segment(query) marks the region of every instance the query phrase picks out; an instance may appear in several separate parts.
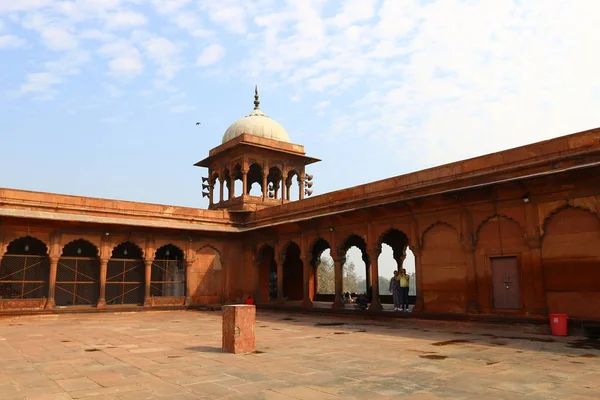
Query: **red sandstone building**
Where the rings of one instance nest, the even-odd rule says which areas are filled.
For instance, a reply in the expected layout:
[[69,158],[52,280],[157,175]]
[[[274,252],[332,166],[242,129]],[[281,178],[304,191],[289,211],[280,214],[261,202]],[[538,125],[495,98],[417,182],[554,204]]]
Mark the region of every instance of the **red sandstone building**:
[[[407,247],[415,254],[417,283],[415,313],[464,313],[539,316],[558,311],[579,319],[600,319],[600,128],[309,198],[311,179],[304,168],[318,159],[306,156],[303,146],[291,143],[283,127],[262,113],[256,98],[254,111],[227,128],[222,144],[196,165],[209,169],[203,185],[210,200],[209,210],[4,189],[0,189],[0,307],[1,311],[84,307],[93,308],[196,306],[233,302],[250,295],[259,303],[291,304],[310,308],[316,300],[329,301],[332,308],[342,308],[342,268],[346,251],[353,245],[361,249],[367,269],[367,285],[371,294],[379,293],[377,258],[384,242],[392,247],[397,264],[402,265]],[[318,259],[329,248],[335,264],[335,296],[316,299]],[[370,311],[381,310],[379,296],[373,294]],[[276,275],[276,295],[269,289],[270,277]],[[260,194],[250,194],[252,184],[260,186]]]

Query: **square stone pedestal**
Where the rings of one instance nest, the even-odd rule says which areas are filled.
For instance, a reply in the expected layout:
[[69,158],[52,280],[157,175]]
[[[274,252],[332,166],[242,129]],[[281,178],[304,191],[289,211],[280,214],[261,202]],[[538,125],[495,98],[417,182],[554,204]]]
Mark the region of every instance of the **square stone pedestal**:
[[222,329],[222,349],[227,352],[234,353],[250,353],[255,351],[255,327],[256,309],[254,305],[227,305],[222,307],[222,314],[223,318]]

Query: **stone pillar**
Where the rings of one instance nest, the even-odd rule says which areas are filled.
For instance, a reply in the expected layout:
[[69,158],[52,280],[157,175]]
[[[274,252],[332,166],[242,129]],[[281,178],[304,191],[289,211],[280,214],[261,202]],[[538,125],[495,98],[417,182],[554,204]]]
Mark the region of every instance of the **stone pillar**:
[[100,279],[99,296],[97,304],[97,308],[103,308],[106,304],[106,289],[107,269],[107,265],[110,259],[100,258]]
[[214,188],[215,182],[213,178],[211,177],[209,180],[209,206],[212,206],[214,203]]
[[229,199],[235,198],[235,179],[234,177],[230,177],[230,182],[229,195],[228,193]]
[[379,286],[378,263],[378,258],[376,250],[370,250],[369,254],[375,255],[370,262],[371,283],[372,289],[372,297],[371,302],[369,307],[369,311],[376,312],[384,310],[380,301],[379,292]]
[[219,201],[220,203],[224,201],[224,184],[225,184],[224,180],[221,179],[219,180],[220,184],[220,192]]
[[151,271],[152,267],[153,259],[147,259],[143,262],[145,262],[145,290],[144,303],[144,307],[150,307],[151,305],[150,289],[151,287]]
[[231,353],[253,353],[255,350],[255,331],[256,309],[254,305],[224,305],[222,309],[223,320],[222,325],[222,347],[223,351]]
[[306,261],[306,257],[302,255],[301,259],[303,263],[303,299],[301,305],[305,308],[309,308],[313,306],[312,301],[310,297],[310,275],[312,267],[311,263]]
[[299,192],[299,198],[300,200],[304,199],[304,192],[305,188],[304,187],[305,179],[304,177],[300,177],[298,178]]
[[258,304],[258,303],[260,299],[260,264],[261,264],[260,260],[254,260],[253,265],[254,263],[254,291],[253,295],[254,299],[254,304]]
[[49,285],[48,300],[47,298],[46,308],[55,308],[55,288],[56,282],[57,268],[59,257],[52,256],[49,258],[50,262]]
[[547,316],[547,306],[544,281],[543,268],[543,263],[541,247],[541,241],[539,237],[528,238],[528,243],[530,250],[530,274],[532,278],[531,280],[533,284],[533,307],[532,314]]
[[185,275],[186,273],[185,280],[185,301],[184,305],[189,307],[192,303],[192,292],[191,294],[187,285],[188,277],[187,279],[188,274],[191,269],[194,260],[187,260],[186,258],[185,263]]
[[275,260],[277,264],[277,300],[278,302],[282,302],[284,301],[283,290],[283,268],[282,257],[278,254],[275,255]]
[[471,241],[470,241],[463,246],[466,252],[467,292],[468,290],[467,296],[466,313],[477,314],[480,312],[480,306],[478,300],[477,278],[475,254],[475,247]]
[[335,296],[334,301],[332,305],[332,309],[341,309],[345,307],[344,303],[342,299],[343,283],[343,261],[346,259],[337,257],[334,260],[335,287]]
[[411,249],[415,258],[415,277],[417,281],[416,284],[416,302],[413,312],[420,312],[424,311],[424,299],[423,283],[422,257],[422,252],[421,248],[412,247]]
[[248,194],[247,179],[247,171],[243,170],[245,171],[242,171],[242,196],[246,196]]
[[267,174],[263,172],[262,189],[263,201],[265,201],[268,197],[268,189]]
[[281,197],[282,203],[287,199],[286,196],[287,189],[285,177],[282,177],[281,182],[282,187],[281,192]]

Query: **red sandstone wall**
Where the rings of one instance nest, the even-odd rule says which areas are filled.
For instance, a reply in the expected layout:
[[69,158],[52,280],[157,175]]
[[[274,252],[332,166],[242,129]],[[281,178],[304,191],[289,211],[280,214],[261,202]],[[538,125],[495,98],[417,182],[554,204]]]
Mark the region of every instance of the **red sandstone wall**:
[[573,317],[582,318],[600,318],[600,220],[597,215],[585,210],[571,208],[560,211],[550,217],[545,227],[545,234],[543,238],[542,253],[546,291],[549,313],[566,313]]
[[437,224],[426,232],[423,240],[422,263],[422,286],[425,311],[432,312],[442,312],[459,313],[466,311],[466,292],[467,284],[466,255],[457,232],[450,226],[443,224]]

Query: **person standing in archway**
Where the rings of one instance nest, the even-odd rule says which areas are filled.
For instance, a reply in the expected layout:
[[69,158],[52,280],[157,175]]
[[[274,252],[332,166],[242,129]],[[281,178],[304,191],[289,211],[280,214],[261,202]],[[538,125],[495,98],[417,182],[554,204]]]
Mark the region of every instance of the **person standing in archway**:
[[410,311],[409,308],[408,300],[409,284],[410,276],[406,273],[406,269],[402,269],[400,274],[398,275],[399,289],[400,293],[401,309],[403,311]]
[[389,286],[389,290],[392,294],[393,297],[394,311],[398,311],[400,310],[401,298],[399,282],[398,277],[398,271],[394,271],[394,276],[391,278]]

